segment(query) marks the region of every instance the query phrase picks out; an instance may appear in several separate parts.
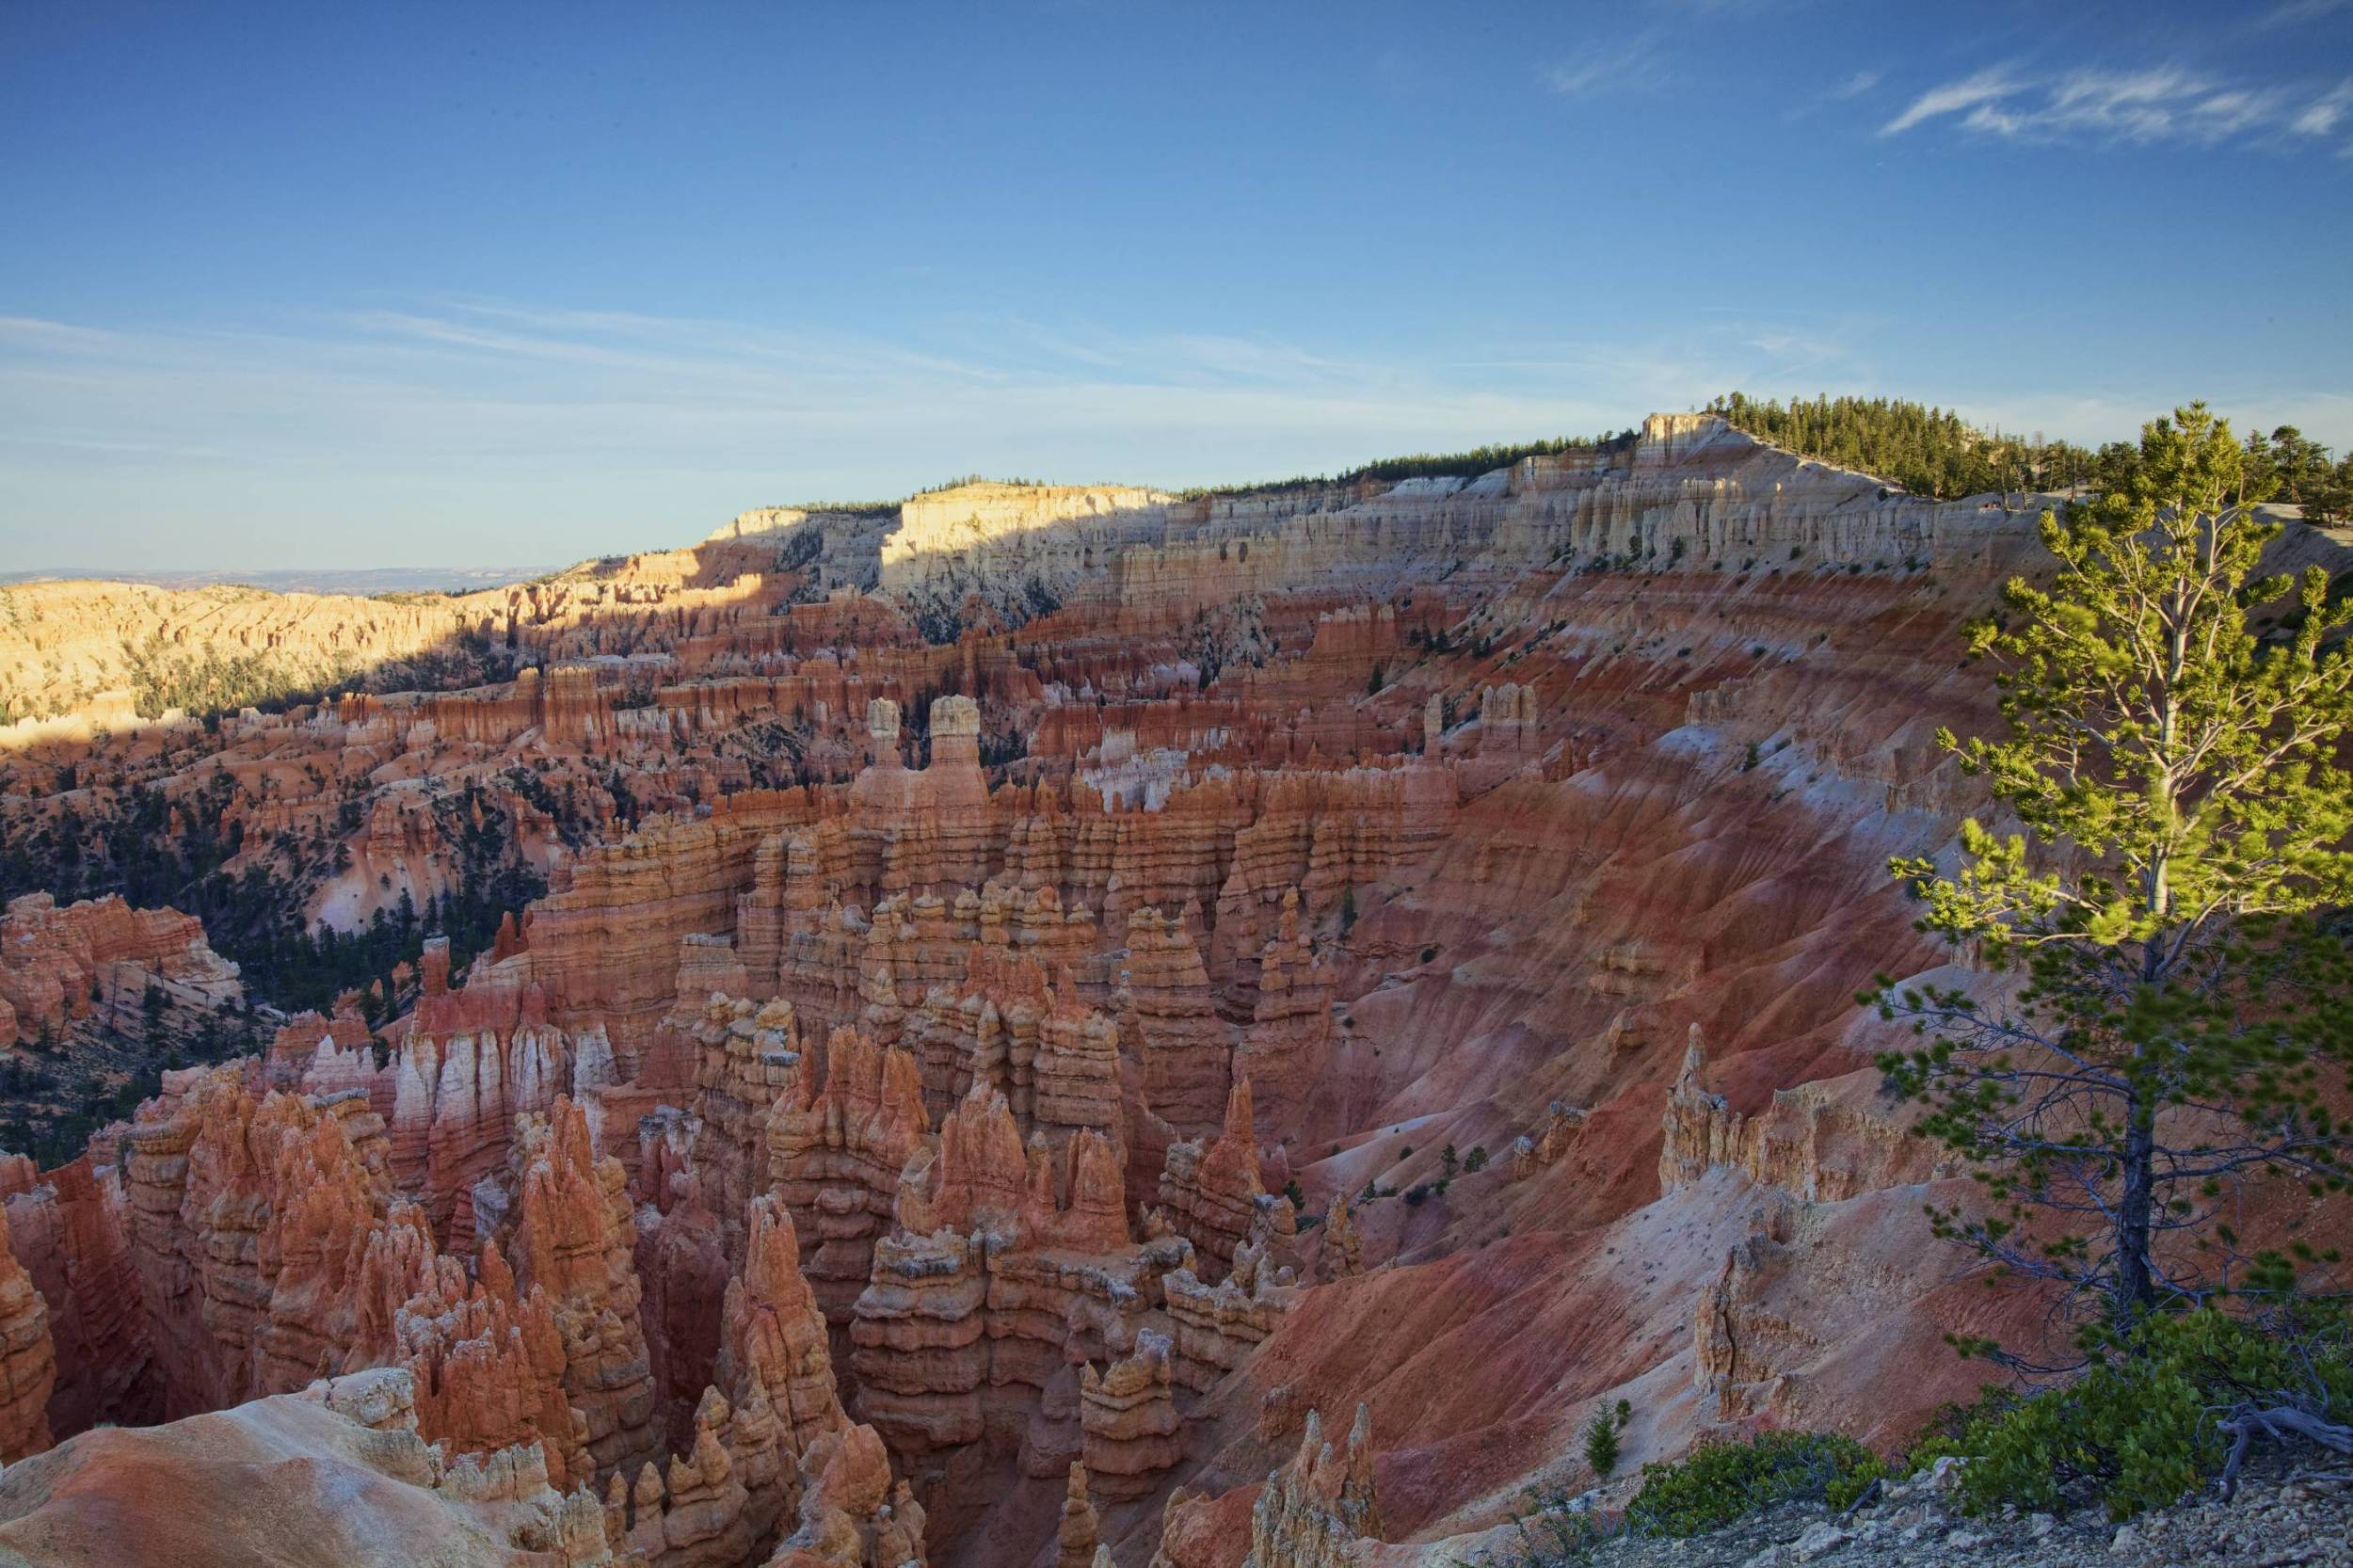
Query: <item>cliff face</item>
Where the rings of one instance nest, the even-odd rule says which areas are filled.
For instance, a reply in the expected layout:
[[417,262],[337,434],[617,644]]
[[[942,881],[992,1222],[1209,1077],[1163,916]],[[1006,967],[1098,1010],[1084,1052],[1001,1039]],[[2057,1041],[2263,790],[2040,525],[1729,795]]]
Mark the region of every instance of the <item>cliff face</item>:
[[12,1239],[6,1218],[0,1215],[0,1240],[11,1243],[6,1256],[0,1256],[0,1464],[8,1464],[48,1448],[52,1441],[47,1407],[56,1383],[56,1356],[46,1301],[12,1251]]
[[21,1368],[9,1382],[19,1394],[20,1423],[31,1429],[30,1393],[42,1381],[40,1319],[52,1350],[47,1411],[51,1428],[71,1434],[104,1420],[132,1425],[157,1418],[161,1405],[150,1370],[152,1350],[130,1244],[126,1199],[118,1173],[83,1158],[49,1173],[35,1173],[27,1160],[10,1160],[14,1170],[1,1184],[10,1251],[35,1295],[9,1292],[12,1301],[10,1346]]
[[924,613],[954,613],[969,596],[991,611],[1021,620],[1054,605],[1076,582],[1131,544],[1143,542],[1163,528],[1168,497],[1144,489],[1119,487],[1046,488],[975,483],[915,497],[902,506],[899,527],[881,543],[879,580],[882,590]]
[[[370,691],[295,712],[30,743],[0,822],[30,845],[63,818],[128,833],[154,806],[239,841],[230,873],[290,876],[337,841],[306,907],[349,930],[527,866],[550,885],[470,959],[435,941],[383,991],[284,1024],[265,1055],[165,1076],[163,1093],[56,1171],[0,1165],[16,1272],[0,1278],[0,1445],[64,1438],[96,1496],[147,1451],[94,1423],[184,1416],[337,1470],[350,1456],[313,1380],[397,1372],[414,1438],[441,1446],[441,1471],[350,1481],[387,1518],[441,1519],[495,1473],[497,1528],[668,1568],[1124,1561],[1205,1568],[1446,1557],[1568,1451],[1595,1400],[1630,1400],[1630,1461],[1765,1423],[1895,1435],[1968,1383],[1940,1339],[2031,1320],[2031,1304],[1922,1268],[1919,1205],[1959,1190],[1880,1093],[1856,988],[1952,961],[1913,929],[1884,863],[1943,845],[1975,796],[1930,739],[1992,712],[1954,640],[2007,572],[2035,568],[2029,520],[1976,503],[1932,504],[1758,445],[1701,416],[1662,416],[1627,450],[1536,459],[1484,476],[1177,500],[1145,491],[966,487],[881,515],[748,514],[712,539],[431,609],[524,666],[463,691]],[[155,983],[226,1000],[235,981],[179,916],[19,900],[0,932],[0,999],[38,1019]],[[2344,562],[2307,530],[2277,546],[2281,565]],[[1364,1411],[1342,1442],[1310,1412]]]

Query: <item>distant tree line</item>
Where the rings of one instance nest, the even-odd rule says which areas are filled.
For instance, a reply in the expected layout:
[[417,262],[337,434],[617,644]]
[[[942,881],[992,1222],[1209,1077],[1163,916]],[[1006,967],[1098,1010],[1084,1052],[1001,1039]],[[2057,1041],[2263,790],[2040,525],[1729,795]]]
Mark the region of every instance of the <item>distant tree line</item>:
[[1474,478],[1498,469],[1511,467],[1528,457],[1576,455],[1596,457],[1628,449],[1640,439],[1638,429],[1589,437],[1563,437],[1512,443],[1493,443],[1457,452],[1416,454],[1373,460],[1336,475],[1298,475],[1285,480],[1192,488],[1177,493],[1188,499],[1247,494],[1321,485],[1439,477]]
[[1735,427],[1799,455],[1889,480],[1914,493],[1942,500],[1992,492],[2058,491],[2091,482],[2099,472],[2100,454],[2064,441],[1983,431],[1965,423],[1953,411],[1899,399],[1849,397],[1759,401],[1737,392],[1712,399],[1705,410],[1722,416]]
[[[2136,442],[2111,441],[2096,451],[2066,441],[1977,429],[1947,409],[1898,399],[1819,395],[1784,403],[1734,392],[1714,398],[1706,407],[1737,428],[1798,455],[1886,479],[1916,494],[1945,501],[1977,494],[2021,494],[2119,488],[2139,456]],[[2243,441],[2243,493],[2234,500],[2296,504],[2308,522],[2334,524],[2353,516],[2353,455],[2333,462],[2330,450],[2289,424],[2251,433]]]
[[2297,427],[2281,424],[2267,438],[2252,433],[2246,439],[2244,461],[2250,496],[2298,505],[2307,523],[2340,524],[2353,517],[2353,452],[2332,463],[2330,449],[2303,436]]

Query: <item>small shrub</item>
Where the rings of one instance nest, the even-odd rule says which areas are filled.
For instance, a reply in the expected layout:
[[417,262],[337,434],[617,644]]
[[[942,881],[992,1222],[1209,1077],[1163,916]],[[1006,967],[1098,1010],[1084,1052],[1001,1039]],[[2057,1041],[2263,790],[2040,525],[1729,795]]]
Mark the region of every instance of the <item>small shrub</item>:
[[2174,1503],[2221,1470],[2230,1445],[2220,1423],[2253,1409],[2287,1406],[2339,1424],[2353,1415],[2353,1327],[2342,1310],[2306,1305],[2268,1320],[2233,1317],[2213,1309],[2153,1318],[2073,1383],[2026,1395],[1992,1390],[1977,1405],[1947,1414],[1910,1455],[1915,1468],[1945,1454],[1966,1455],[1960,1496],[1968,1510],[2051,1510],[2070,1484],[2089,1483],[2116,1520]]
[[1467,1174],[1480,1172],[1489,1161],[1489,1152],[1484,1145],[1474,1145],[1465,1159],[1464,1171]]
[[1519,1537],[1517,1562],[1527,1568],[1565,1568],[1591,1563],[1593,1552],[1614,1534],[1577,1500],[1559,1491],[1539,1493],[1531,1491],[1529,1495],[1535,1506],[1527,1512],[1513,1514],[1513,1524]]
[[1681,1538],[1717,1529],[1749,1514],[1790,1501],[1816,1500],[1843,1509],[1885,1470],[1878,1457],[1855,1440],[1834,1433],[1768,1432],[1748,1442],[1705,1443],[1678,1463],[1645,1464],[1643,1485],[1627,1508],[1625,1522],[1631,1534]]

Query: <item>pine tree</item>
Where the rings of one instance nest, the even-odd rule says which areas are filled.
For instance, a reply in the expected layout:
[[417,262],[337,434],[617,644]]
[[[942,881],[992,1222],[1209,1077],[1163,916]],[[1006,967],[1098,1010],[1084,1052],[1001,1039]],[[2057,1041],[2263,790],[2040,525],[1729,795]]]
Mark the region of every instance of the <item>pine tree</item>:
[[1596,1410],[1583,1429],[1582,1443],[1584,1455],[1596,1481],[1605,1480],[1615,1470],[1622,1455],[1621,1433],[1630,1420],[1632,1412],[1629,1401],[1621,1399],[1612,1408]]
[[[1932,1042],[1881,1060],[1896,1088],[1927,1103],[1924,1129],[1978,1165],[1990,1203],[1937,1212],[1937,1228],[2009,1272],[2054,1282],[2083,1317],[2120,1335],[2147,1314],[2295,1272],[2286,1258],[2244,1256],[2227,1218],[2255,1184],[2284,1178],[2319,1195],[2345,1185],[2353,1144],[2324,1100],[2322,1069],[2353,1063],[2353,974],[2344,936],[2321,918],[2353,902],[2353,778],[2337,762],[2353,722],[2353,664],[2334,642],[2353,613],[2329,603],[2326,573],[2255,581],[2260,553],[2278,530],[2251,512],[2241,447],[2201,404],[2151,423],[2107,494],[2041,522],[2058,574],[2048,589],[2015,580],[2005,588],[2006,614],[1971,628],[1971,649],[2004,663],[1997,683],[2007,739],[1938,737],[2025,827],[2009,838],[1965,823],[1961,870],[1945,877],[1927,859],[1897,859],[1892,868],[1927,904],[1923,926],[2025,970],[2025,987],[2007,1000],[1957,987],[1882,988],[1868,999]],[[2292,641],[2266,648],[2249,632],[2248,611],[2293,593],[2302,613]]]

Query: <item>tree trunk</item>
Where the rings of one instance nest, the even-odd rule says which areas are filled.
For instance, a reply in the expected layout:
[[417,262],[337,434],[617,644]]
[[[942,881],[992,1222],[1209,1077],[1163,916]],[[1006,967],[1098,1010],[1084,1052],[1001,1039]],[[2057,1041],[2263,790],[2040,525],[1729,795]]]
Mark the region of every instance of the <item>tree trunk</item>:
[[2154,1108],[2138,1090],[2129,1092],[2126,1129],[2122,1152],[2122,1185],[2116,1220],[2116,1276],[2112,1297],[2112,1324],[2120,1333],[2131,1328],[2156,1299],[2151,1248],[2154,1198]]

